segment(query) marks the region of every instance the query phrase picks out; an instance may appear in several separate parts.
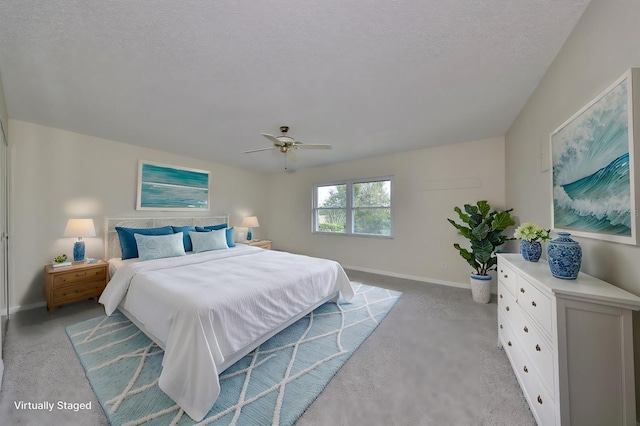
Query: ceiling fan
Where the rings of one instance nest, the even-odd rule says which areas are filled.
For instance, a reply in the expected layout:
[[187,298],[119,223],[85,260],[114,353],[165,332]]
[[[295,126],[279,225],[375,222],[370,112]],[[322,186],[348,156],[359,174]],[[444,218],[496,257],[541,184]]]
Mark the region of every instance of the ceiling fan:
[[292,151],[298,149],[330,149],[333,147],[328,144],[305,144],[287,135],[289,127],[284,125],[280,126],[281,136],[274,136],[270,134],[262,133],[260,134],[272,142],[274,146],[267,148],[263,148],[246,151],[242,154],[278,149],[281,153],[285,154],[285,170],[287,170],[286,160],[288,154],[291,162],[296,162],[296,158]]

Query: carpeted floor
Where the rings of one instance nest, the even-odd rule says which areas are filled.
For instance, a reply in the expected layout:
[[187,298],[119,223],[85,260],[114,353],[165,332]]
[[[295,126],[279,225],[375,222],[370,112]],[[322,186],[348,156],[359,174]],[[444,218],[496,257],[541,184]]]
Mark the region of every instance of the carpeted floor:
[[[400,291],[405,293],[386,318],[343,366],[298,421],[296,426],[355,425],[488,425],[530,426],[535,424],[503,350],[497,347],[496,304],[480,305],[473,302],[469,290],[430,284],[351,271],[347,271],[352,280]],[[3,424],[40,425],[58,424],[71,425],[108,425],[106,417],[92,391],[64,330],[66,326],[101,315],[103,310],[94,302],[86,302],[65,306],[49,317],[44,308],[15,314],[11,319],[4,349],[5,375],[0,396],[0,418]],[[54,410],[50,412],[15,409],[15,401],[49,401],[92,402],[91,410]]]

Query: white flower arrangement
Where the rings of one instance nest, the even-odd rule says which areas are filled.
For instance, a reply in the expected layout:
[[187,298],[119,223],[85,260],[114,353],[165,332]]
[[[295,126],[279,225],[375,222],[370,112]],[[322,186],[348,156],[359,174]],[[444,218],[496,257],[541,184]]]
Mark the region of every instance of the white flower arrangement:
[[534,223],[526,222],[517,227],[514,233],[515,238],[531,242],[540,241],[545,241],[550,238],[549,234],[551,230],[546,230],[540,227]]

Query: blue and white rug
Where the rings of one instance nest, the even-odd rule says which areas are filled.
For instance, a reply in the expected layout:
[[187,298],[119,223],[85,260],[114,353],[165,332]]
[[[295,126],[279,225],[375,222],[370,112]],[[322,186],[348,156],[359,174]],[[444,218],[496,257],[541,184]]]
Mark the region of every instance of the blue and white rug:
[[[403,293],[356,283],[352,283],[357,293],[351,302],[327,303],[273,337],[220,375],[221,393],[211,410],[199,425],[292,425],[323,390],[338,370],[380,323]],[[103,316],[69,326],[66,330],[94,391],[112,425],[194,425],[194,421],[157,387],[164,352],[123,315],[118,311],[110,317]]]

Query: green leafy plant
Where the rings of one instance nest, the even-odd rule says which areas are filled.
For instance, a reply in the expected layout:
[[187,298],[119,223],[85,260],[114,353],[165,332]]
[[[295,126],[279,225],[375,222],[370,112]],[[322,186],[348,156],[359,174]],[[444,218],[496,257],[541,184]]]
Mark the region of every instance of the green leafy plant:
[[447,219],[461,234],[470,241],[471,250],[462,247],[457,243],[452,244],[460,254],[474,270],[477,275],[486,276],[490,270],[496,269],[497,261],[495,254],[496,249],[507,241],[515,239],[502,234],[504,230],[510,226],[516,225],[510,213],[513,209],[502,211],[491,211],[491,207],[486,200],[481,200],[476,205],[464,204],[464,211],[458,207],[453,208],[463,223],[460,224],[451,219]]
[[59,255],[54,258],[54,262],[57,263],[62,263],[66,261],[68,259],[66,254],[61,254],[63,255]]

